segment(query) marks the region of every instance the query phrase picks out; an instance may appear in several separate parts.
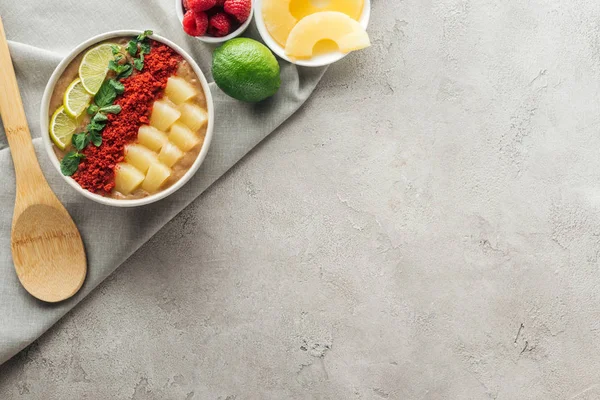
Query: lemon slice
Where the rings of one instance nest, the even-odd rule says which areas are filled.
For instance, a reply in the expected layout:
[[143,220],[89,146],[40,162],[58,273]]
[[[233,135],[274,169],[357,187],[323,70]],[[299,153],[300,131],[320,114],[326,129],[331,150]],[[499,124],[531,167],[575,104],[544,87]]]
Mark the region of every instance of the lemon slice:
[[66,113],[73,118],[79,117],[89,105],[92,97],[86,90],[81,82],[81,79],[77,78],[69,85],[65,92],[63,99],[63,103]]
[[52,140],[59,149],[64,150],[71,142],[72,135],[76,132],[78,126],[78,122],[67,114],[64,106],[61,106],[52,116],[50,123],[49,133]]
[[96,94],[100,88],[104,80],[109,69],[108,65],[110,60],[114,59],[111,46],[119,46],[111,43],[105,43],[90,49],[84,56],[79,67],[79,75],[82,84],[86,91],[92,95]]

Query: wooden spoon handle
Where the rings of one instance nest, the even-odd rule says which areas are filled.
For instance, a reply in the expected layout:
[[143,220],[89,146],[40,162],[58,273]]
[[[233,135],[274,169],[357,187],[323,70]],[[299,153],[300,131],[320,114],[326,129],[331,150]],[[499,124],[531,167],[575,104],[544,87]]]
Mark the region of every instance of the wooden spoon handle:
[[47,185],[43,176],[35,154],[15,74],[1,17],[0,19],[0,112],[11,151],[19,189],[29,193],[34,193],[41,188],[40,185]]

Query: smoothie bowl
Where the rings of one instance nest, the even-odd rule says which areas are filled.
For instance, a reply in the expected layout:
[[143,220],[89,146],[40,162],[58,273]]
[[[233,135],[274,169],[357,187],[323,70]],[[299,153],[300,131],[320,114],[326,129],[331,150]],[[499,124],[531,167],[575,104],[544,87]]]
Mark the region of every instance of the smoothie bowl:
[[100,35],[83,43],[61,62],[52,75],[44,92],[41,108],[41,132],[47,152],[53,164],[69,184],[86,197],[103,204],[121,207],[130,207],[148,204],[164,198],[182,187],[197,171],[205,158],[212,138],[214,119],[213,101],[206,79],[195,61],[177,45],[149,31],[116,31]]

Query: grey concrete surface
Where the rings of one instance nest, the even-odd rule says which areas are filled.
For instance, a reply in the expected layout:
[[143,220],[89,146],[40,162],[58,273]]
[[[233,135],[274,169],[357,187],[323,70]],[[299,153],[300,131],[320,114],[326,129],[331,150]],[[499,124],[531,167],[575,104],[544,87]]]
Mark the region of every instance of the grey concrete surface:
[[330,69],[313,97],[298,114],[158,234],[85,301],[32,346],[0,368],[0,399],[507,399],[600,399],[600,151],[600,2],[566,0],[491,0],[373,1],[372,49],[350,56]]

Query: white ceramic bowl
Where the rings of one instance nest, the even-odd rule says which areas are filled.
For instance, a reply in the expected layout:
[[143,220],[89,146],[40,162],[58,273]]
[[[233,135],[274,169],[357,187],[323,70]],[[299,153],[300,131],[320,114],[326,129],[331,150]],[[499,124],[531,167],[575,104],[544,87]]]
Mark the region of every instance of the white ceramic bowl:
[[[268,31],[265,24],[262,13],[262,8],[263,0],[254,0],[255,16],[256,24],[259,32],[263,40],[270,49],[281,58],[287,61],[301,66],[314,67],[319,67],[331,64],[345,57],[348,53],[335,52],[319,55],[307,60],[292,60],[286,55],[284,47],[274,40]],[[365,30],[367,29],[370,17],[371,4],[370,0],[364,0],[364,4],[362,13],[359,19],[359,23],[363,26]]]
[[115,199],[98,195],[84,189],[72,178],[64,175],[60,172],[60,163],[53,150],[53,144],[49,136],[49,109],[51,97],[58,80],[71,61],[89,47],[95,44],[111,38],[120,37],[136,36],[143,32],[136,30],[122,30],[108,32],[94,37],[84,42],[71,51],[61,62],[52,74],[44,92],[41,104],[40,121],[42,136],[47,153],[58,172],[68,184],[85,197],[102,204],[119,207],[132,207],[146,205],[162,199],[175,192],[187,183],[198,170],[206,156],[213,136],[214,116],[214,108],[212,96],[206,78],[195,61],[184,50],[174,43],[156,34],[149,37],[169,46],[182,56],[192,67],[201,83],[206,99],[208,118],[206,135],[199,155],[188,171],[175,183],[164,190],[140,199],[127,200]]
[[[243,33],[247,29],[251,22],[253,16],[254,10],[254,4],[256,0],[253,0],[251,12],[248,18],[239,28],[232,32],[228,35],[221,37],[215,37],[206,35],[197,37],[194,37],[202,42],[214,44],[222,43],[229,40],[237,37]],[[176,12],[181,25],[182,24],[184,15],[183,0],[175,0]]]

